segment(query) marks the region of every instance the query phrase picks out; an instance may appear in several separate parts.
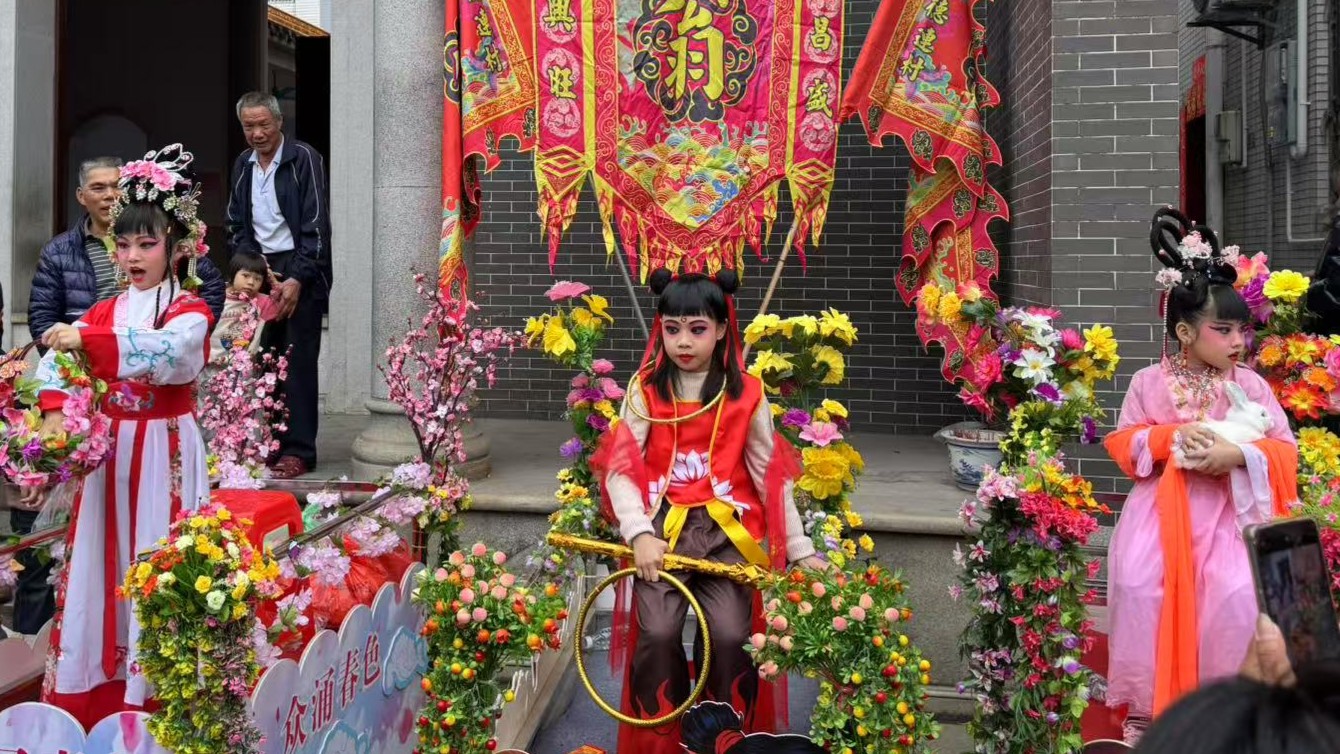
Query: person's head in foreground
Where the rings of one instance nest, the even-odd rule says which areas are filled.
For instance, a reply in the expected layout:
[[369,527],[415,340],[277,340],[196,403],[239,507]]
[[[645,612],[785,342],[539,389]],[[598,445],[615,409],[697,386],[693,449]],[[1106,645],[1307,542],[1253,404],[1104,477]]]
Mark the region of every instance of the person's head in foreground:
[[1262,615],[1239,677],[1209,685],[1185,697],[1154,721],[1135,751],[1141,754],[1340,754],[1340,661],[1326,661],[1295,669],[1289,664],[1284,634]]

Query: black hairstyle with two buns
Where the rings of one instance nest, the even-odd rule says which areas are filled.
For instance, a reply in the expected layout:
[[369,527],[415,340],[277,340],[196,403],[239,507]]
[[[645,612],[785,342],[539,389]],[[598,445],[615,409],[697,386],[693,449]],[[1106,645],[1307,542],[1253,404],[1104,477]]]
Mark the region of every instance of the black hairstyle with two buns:
[[[738,398],[743,390],[743,380],[735,329],[731,320],[731,304],[729,297],[739,288],[739,277],[733,270],[722,269],[714,277],[699,273],[676,274],[664,267],[651,273],[648,283],[652,291],[658,296],[657,311],[659,320],[682,317],[703,316],[728,327],[726,336],[717,341],[700,398],[704,402],[711,400],[724,388],[730,398]],[[673,400],[673,380],[678,368],[671,359],[664,358],[664,344],[658,331],[652,335],[655,342],[648,382],[663,400]]]
[[[1213,230],[1206,226],[1192,224],[1184,214],[1168,206],[1156,211],[1151,225],[1150,242],[1154,255],[1164,266],[1181,274],[1181,280],[1169,288],[1166,301],[1165,324],[1168,337],[1177,340],[1176,326],[1184,322],[1193,328],[1206,318],[1247,323],[1251,320],[1250,308],[1234,286],[1237,274],[1233,265],[1223,257],[1219,240]],[[1208,258],[1186,258],[1180,249],[1182,240],[1193,232],[1198,233],[1212,250]]]

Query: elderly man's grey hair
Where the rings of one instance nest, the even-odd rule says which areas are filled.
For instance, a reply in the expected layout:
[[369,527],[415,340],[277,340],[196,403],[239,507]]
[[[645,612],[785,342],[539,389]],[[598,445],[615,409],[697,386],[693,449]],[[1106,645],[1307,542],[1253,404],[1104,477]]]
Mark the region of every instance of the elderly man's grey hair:
[[239,99],[236,105],[236,115],[240,121],[243,109],[263,107],[268,109],[276,120],[283,120],[283,115],[276,97],[268,93],[253,91],[245,94]]
[[117,157],[105,156],[88,159],[82,162],[79,168],[79,184],[81,187],[87,185],[89,173],[95,170],[102,169],[116,169],[119,171],[123,164],[123,160]]

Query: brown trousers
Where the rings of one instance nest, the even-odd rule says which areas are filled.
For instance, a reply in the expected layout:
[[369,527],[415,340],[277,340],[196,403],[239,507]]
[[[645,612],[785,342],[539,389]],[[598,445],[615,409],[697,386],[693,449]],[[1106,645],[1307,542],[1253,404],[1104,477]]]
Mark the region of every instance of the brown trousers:
[[[626,683],[624,712],[636,717],[651,718],[670,712],[686,699],[693,685],[683,647],[682,635],[689,601],[674,587],[665,581],[651,582],[636,579],[633,588],[637,639]],[[675,573],[699,601],[710,630],[712,656],[703,698],[729,703],[750,722],[760,686],[757,671],[745,647],[751,634],[756,590],[727,579],[686,572]],[[677,554],[724,563],[738,563],[746,560],[703,506],[691,509],[673,551]],[[618,751],[622,754],[682,754],[678,722],[652,729],[639,729],[621,725]],[[658,537],[665,538],[664,519],[669,506],[665,505],[652,522]],[[702,637],[698,630],[694,643],[694,668],[702,667]]]

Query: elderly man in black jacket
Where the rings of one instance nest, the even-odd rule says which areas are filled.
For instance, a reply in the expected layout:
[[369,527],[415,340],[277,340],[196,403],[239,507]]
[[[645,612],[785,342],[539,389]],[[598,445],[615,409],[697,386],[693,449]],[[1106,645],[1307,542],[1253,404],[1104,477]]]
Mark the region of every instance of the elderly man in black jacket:
[[[96,302],[118,295],[121,289],[116,280],[114,263],[104,242],[109,232],[112,206],[116,198],[121,160],[114,157],[99,157],[81,163],[76,198],[85,211],[69,230],[52,238],[42,249],[32,285],[28,311],[29,332],[32,340],[38,341],[49,328],[58,323],[72,324]],[[226,285],[218,269],[207,259],[201,258],[196,271],[202,282],[199,294],[209,306],[217,320],[223,309]]]
[[230,255],[243,250],[263,254],[272,270],[280,276],[279,293],[281,305],[279,319],[265,326],[261,347],[289,350],[288,377],[281,390],[289,413],[287,431],[279,434],[280,450],[271,467],[274,477],[284,479],[300,476],[315,468],[318,421],[318,382],[317,369],[323,317],[328,308],[332,274],[327,186],[323,157],[310,145],[282,135],[283,117],[275,97],[255,91],[240,98],[235,110],[250,147],[238,156],[233,166],[227,220]]

